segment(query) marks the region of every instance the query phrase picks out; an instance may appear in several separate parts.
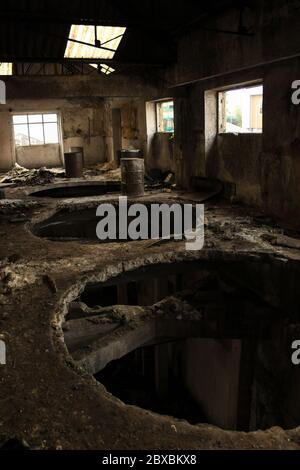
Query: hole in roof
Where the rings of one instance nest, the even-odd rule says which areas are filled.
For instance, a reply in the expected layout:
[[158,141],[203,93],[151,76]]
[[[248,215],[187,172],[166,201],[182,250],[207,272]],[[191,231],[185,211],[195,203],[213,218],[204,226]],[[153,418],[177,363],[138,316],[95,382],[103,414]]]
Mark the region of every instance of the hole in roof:
[[97,26],[89,25],[72,25],[70,31],[65,53],[65,58],[71,58],[112,59],[126,30],[126,27]]
[[106,64],[99,64],[91,63],[89,65],[95,68],[100,69],[101,72],[107,75],[114,72],[115,70],[115,69],[111,67]]

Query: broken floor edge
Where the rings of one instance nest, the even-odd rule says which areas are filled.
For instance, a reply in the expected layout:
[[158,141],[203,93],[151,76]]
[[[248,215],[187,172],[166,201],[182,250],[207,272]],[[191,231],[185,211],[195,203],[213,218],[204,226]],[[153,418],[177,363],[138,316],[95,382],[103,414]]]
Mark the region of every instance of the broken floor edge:
[[[185,420],[176,418],[172,416],[164,416],[149,410],[144,409],[134,405],[127,405],[114,395],[107,391],[104,385],[100,383],[83,367],[77,364],[67,349],[62,328],[63,321],[67,313],[69,303],[73,301],[84,289],[88,283],[102,283],[119,275],[147,266],[159,264],[168,264],[176,262],[210,260],[214,259],[218,260],[221,255],[224,260],[224,251],[218,250],[203,250],[199,252],[192,252],[180,251],[175,253],[169,252],[163,254],[163,261],[161,254],[152,254],[139,259],[131,259],[117,263],[113,263],[94,273],[82,275],[82,278],[63,293],[54,314],[54,319],[51,323],[53,330],[53,341],[59,340],[64,352],[66,365],[85,380],[89,381],[91,385],[99,387],[99,393],[104,394],[105,399],[107,399],[117,406],[128,408],[128,410],[134,409],[138,413],[145,414],[160,421],[162,425],[167,423],[175,427],[177,435],[186,430],[179,427],[189,428],[198,434],[195,437],[199,439],[199,445],[203,437],[202,433],[205,431],[213,437],[214,433],[218,432],[219,445],[211,448],[227,448],[222,446],[221,441],[222,437],[235,439],[239,437],[243,440],[245,436],[253,438],[258,441],[251,446],[235,445],[235,449],[261,448],[266,449],[275,447],[261,446],[262,435],[267,438],[271,437],[276,449],[276,435],[283,433],[289,443],[288,448],[300,449],[300,445],[292,446],[293,436],[297,442],[300,437],[300,426],[290,430],[285,430],[278,426],[274,426],[268,429],[248,432],[226,430],[214,425],[205,423],[191,424]],[[279,258],[274,253],[258,252],[254,254],[247,252],[240,252],[236,253],[228,251],[226,254],[227,261],[232,261],[238,257],[239,262],[243,258],[250,260],[257,261],[260,255],[270,259],[285,263],[288,259],[283,257]],[[191,448],[203,448],[194,442]],[[166,450],[170,447],[164,447]]]

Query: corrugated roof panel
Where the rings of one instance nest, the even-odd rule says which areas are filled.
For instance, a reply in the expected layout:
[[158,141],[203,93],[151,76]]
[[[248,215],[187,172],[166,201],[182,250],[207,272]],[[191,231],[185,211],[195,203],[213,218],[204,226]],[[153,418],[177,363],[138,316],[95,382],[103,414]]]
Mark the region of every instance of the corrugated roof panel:
[[83,44],[69,40],[66,47],[65,56],[67,58],[77,58],[112,59],[127,28],[123,27],[97,26],[97,38],[103,47],[111,50],[102,49],[92,45],[95,44],[95,27],[92,25],[72,25],[70,30],[69,39],[83,42],[88,44]]

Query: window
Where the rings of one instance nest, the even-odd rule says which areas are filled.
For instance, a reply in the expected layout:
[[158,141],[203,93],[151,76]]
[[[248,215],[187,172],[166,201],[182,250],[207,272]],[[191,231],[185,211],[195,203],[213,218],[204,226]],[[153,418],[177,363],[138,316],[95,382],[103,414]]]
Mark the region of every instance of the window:
[[13,123],[15,142],[15,146],[29,146],[34,145],[55,144],[59,143],[58,114],[29,114],[13,115]]
[[170,132],[170,133],[174,132],[174,102],[172,101],[161,101],[163,102],[159,102],[156,104],[157,124],[157,131],[160,132]]
[[219,133],[261,133],[263,126],[263,85],[255,86],[233,89],[226,91],[219,92]]
[[12,63],[0,62],[0,75],[12,75]]

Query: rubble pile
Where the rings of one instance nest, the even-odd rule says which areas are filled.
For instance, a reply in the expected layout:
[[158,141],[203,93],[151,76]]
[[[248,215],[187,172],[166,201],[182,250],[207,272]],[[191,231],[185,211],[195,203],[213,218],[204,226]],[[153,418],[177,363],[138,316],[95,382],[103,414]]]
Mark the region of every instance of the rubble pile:
[[110,180],[114,180],[121,181],[121,171],[120,167],[117,166],[116,162],[107,162],[103,163],[98,163],[84,168],[83,173],[84,178],[89,178],[89,177],[105,175],[105,178]]
[[42,167],[38,169],[28,169],[19,165],[17,162],[12,169],[8,172],[0,179],[0,183],[10,183],[15,186],[32,185],[40,185],[52,183],[56,177],[62,177],[66,174],[63,169],[47,169],[46,167]]

